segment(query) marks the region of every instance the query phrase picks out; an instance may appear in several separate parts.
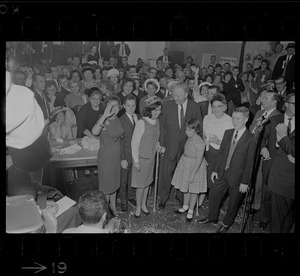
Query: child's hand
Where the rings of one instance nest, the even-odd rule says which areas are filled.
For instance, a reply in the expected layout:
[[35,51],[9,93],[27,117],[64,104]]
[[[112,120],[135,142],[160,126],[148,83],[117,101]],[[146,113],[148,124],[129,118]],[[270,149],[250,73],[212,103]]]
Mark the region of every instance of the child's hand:
[[127,169],[128,168],[128,164],[127,160],[121,160],[121,166],[123,169]]

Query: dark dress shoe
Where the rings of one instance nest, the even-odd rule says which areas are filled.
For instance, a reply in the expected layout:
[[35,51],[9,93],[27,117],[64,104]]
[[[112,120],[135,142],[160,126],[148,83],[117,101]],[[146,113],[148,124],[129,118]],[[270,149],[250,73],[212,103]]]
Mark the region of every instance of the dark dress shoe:
[[134,199],[130,199],[127,201],[135,207],[136,205],[136,200]]
[[216,232],[217,233],[227,233],[227,232],[229,228],[229,227],[222,224],[218,229]]
[[166,202],[160,202],[158,206],[159,209],[165,209],[166,205]]
[[259,225],[259,229],[262,230],[263,230],[267,227],[268,223],[262,222],[260,222]]
[[141,210],[147,217],[150,213],[150,211],[146,212],[142,209]]
[[212,221],[208,219],[208,217],[201,219],[198,220],[198,223],[203,224],[212,223],[213,225],[217,225],[218,224],[218,220],[216,220]]
[[136,219],[140,219],[141,215],[137,215],[134,213],[135,220]]

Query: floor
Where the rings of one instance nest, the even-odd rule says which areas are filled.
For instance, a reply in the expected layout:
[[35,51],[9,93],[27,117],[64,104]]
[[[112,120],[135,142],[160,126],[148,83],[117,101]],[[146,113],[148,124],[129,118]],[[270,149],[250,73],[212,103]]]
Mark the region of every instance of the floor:
[[[154,191],[154,186],[148,197],[148,208],[151,212],[149,216],[141,215],[140,219],[135,219],[134,214],[134,207],[130,204],[127,212],[123,213],[120,212],[121,226],[127,233],[214,233],[218,227],[211,224],[199,224],[198,220],[207,216],[208,212],[208,200],[204,201],[203,205],[198,210],[198,216],[195,214],[192,222],[186,222],[185,217],[187,215],[178,215],[173,212],[181,207],[174,197],[175,193],[173,188],[165,209],[161,210],[157,208],[155,212],[153,211]],[[61,171],[57,171],[57,188],[64,194],[77,201],[82,193],[88,190],[94,189],[98,189],[98,178],[92,173],[90,177],[84,177],[84,170],[77,170],[78,177],[77,182],[65,185]],[[234,223],[227,232],[229,233],[240,233],[240,230],[242,218],[242,206],[239,211]],[[259,222],[259,211],[254,215],[253,224],[253,233],[269,233],[269,228],[268,227],[264,230],[260,230],[258,226]],[[226,212],[228,199],[226,199],[220,211],[219,220],[219,226]],[[119,210],[120,207],[120,203],[118,199],[117,206]]]

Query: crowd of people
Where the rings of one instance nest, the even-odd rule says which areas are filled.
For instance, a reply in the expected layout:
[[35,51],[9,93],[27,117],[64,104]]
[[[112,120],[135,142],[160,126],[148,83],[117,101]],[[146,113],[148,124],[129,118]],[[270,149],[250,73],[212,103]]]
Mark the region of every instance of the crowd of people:
[[[7,196],[22,194],[30,186],[36,199],[36,187],[31,185],[29,177],[27,182],[21,184],[19,173],[31,173],[41,168],[50,158],[45,152],[41,163],[26,167],[26,155],[32,161],[31,149],[38,156],[47,139],[67,139],[87,137],[100,140],[100,147],[97,158],[99,167],[85,169],[85,176],[89,177],[92,171],[98,176],[99,190],[83,196],[78,206],[84,226],[77,227],[72,219],[73,232],[96,232],[105,225],[106,212],[110,212],[116,221],[120,221],[119,212],[128,212],[128,203],[135,206],[134,218],[139,219],[142,214],[148,216],[147,199],[150,185],[154,182],[155,156],[159,154],[158,208],[165,209],[172,188],[176,189],[175,197],[181,206],[175,213],[179,215],[186,213],[186,222],[193,221],[195,211],[205,200],[209,200],[209,214],[198,222],[218,224],[219,211],[225,195],[229,192],[229,200],[227,212],[217,232],[225,233],[233,223],[247,191],[255,187],[255,201],[252,207],[254,212],[260,208],[260,228],[265,229],[270,222],[271,233],[292,232],[295,218],[294,211],[295,109],[294,78],[295,43],[287,44],[287,54],[263,60],[257,64],[247,64],[245,73],[227,63],[223,65],[217,63],[214,54],[207,68],[200,68],[189,55],[184,64],[175,64],[167,48],[156,61],[156,67],[151,67],[149,61],[138,60],[136,65],[127,64],[131,50],[123,41],[104,58],[94,45],[90,53],[69,57],[64,65],[56,66],[51,59],[34,60],[31,65],[15,60],[11,49],[7,47],[7,69],[11,79],[7,79],[6,114],[7,154],[11,155],[12,165],[9,171]],[[26,94],[30,99],[25,121],[11,113],[18,106],[26,105],[26,101],[20,102]],[[68,173],[68,181],[75,181],[73,175]],[[117,196],[122,204],[117,207]]]

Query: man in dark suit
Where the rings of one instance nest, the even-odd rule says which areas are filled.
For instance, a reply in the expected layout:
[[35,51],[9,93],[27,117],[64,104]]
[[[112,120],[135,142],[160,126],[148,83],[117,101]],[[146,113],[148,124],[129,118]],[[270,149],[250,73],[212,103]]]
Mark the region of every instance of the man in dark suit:
[[272,79],[275,79],[280,76],[284,76],[286,78],[287,84],[288,89],[292,89],[295,82],[295,43],[289,43],[287,46],[287,55],[286,55],[279,57],[275,65],[272,75]]
[[238,76],[239,72],[239,68],[237,66],[233,68],[232,73],[232,77],[229,82],[231,85],[232,89],[230,92],[230,98],[227,100],[232,100],[233,103],[236,107],[240,105],[241,103],[241,91],[242,93],[245,89],[245,87],[242,81]]
[[277,109],[281,111],[283,114],[285,111],[285,104],[284,104],[286,100],[287,95],[293,91],[294,90],[290,90],[287,86],[287,82],[284,76],[279,76],[274,80],[276,91],[281,95],[281,99],[279,103],[278,104]]
[[[166,148],[165,154],[161,156],[160,163],[158,194],[160,197],[159,209],[164,209],[170,194],[171,182],[175,168],[184,150],[184,145],[187,138],[184,126],[185,122],[192,118],[198,120],[202,123],[202,118],[199,107],[195,102],[187,99],[189,90],[187,83],[176,83],[172,89],[172,94],[173,100],[166,101],[163,106],[162,113],[160,117],[160,145]],[[182,205],[182,193],[176,190],[177,194],[176,197]],[[202,136],[202,126],[201,128],[201,138]]]
[[170,67],[173,68],[174,66],[174,62],[173,58],[169,55],[169,51],[168,48],[165,48],[164,51],[164,55],[158,57],[158,60],[162,60],[164,65],[164,68]]
[[120,42],[122,43],[117,44],[116,47],[117,53],[120,58],[125,56],[128,57],[129,57],[129,56],[131,52],[129,45],[127,44],[123,41]]
[[212,181],[214,184],[210,190],[209,203],[209,213],[207,218],[201,219],[200,218],[199,223],[210,223],[217,224],[220,206],[223,198],[229,189],[229,198],[228,209],[221,225],[217,231],[219,233],[226,233],[231,225],[233,224],[239,208],[239,204],[243,194],[247,191],[249,178],[251,171],[251,166],[253,159],[254,136],[250,132],[245,126],[249,116],[249,109],[243,106],[235,108],[232,115],[233,129],[226,130],[219,150],[219,154],[213,169],[211,176]]
[[34,94],[34,96],[37,102],[41,108],[43,112],[45,124],[42,135],[46,137],[48,137],[48,132],[50,116],[50,108],[49,103],[48,103],[44,94],[45,87],[46,81],[45,83],[45,78],[43,75],[39,74],[35,74],[34,76],[33,74],[33,88],[32,90]]
[[270,195],[270,209],[271,233],[288,233],[293,225],[294,219],[294,204],[295,166],[294,168],[295,146],[295,94],[289,94],[286,103],[286,113],[271,118],[269,126],[265,129],[269,134],[269,142],[273,142],[273,155],[270,154],[271,162],[268,176],[268,188]]
[[128,201],[135,206],[136,204],[135,196],[135,192],[131,186],[132,159],[131,144],[132,137],[135,125],[138,120],[140,116],[134,113],[137,105],[136,95],[130,94],[125,97],[123,105],[126,112],[119,118],[121,122],[124,129],[124,135],[121,141],[121,184],[119,192],[121,203],[121,211],[126,212],[128,208]]

